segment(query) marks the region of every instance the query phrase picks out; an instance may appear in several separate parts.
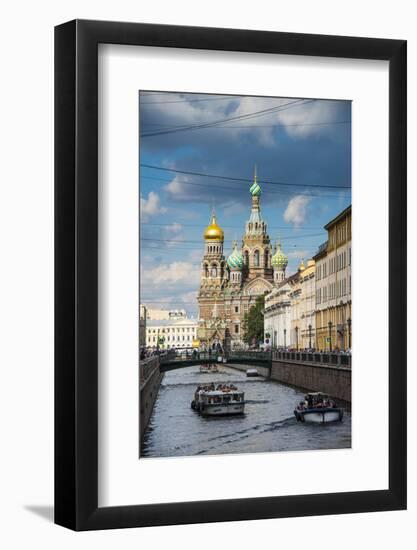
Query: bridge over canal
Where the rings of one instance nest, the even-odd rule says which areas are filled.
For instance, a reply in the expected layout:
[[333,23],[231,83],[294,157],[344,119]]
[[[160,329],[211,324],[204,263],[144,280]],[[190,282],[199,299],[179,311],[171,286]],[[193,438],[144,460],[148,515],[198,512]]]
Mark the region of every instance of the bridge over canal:
[[197,352],[193,353],[176,355],[175,353],[168,353],[160,355],[160,371],[164,372],[196,365],[223,362],[223,356],[227,364],[244,364],[250,366],[261,366],[270,369],[272,365],[272,356],[271,352],[255,351],[240,351],[238,352],[231,352],[221,355],[222,361],[218,361],[219,354],[214,352]]

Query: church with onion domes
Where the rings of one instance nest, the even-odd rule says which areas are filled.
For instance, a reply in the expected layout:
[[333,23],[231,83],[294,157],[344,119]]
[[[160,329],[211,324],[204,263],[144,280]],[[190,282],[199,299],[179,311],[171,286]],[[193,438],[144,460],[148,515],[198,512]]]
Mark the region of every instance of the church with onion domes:
[[224,233],[213,210],[210,222],[204,233],[204,254],[201,264],[200,286],[198,295],[199,313],[198,337],[201,349],[217,348],[230,349],[237,349],[243,346],[243,323],[245,315],[256,301],[257,297],[269,292],[284,281],[288,259],[281,249],[280,244],[273,248],[267,229],[267,225],[261,214],[261,187],[255,170],[254,180],[250,187],[251,207],[250,216],[246,223],[240,245],[234,240],[231,251],[224,251]]

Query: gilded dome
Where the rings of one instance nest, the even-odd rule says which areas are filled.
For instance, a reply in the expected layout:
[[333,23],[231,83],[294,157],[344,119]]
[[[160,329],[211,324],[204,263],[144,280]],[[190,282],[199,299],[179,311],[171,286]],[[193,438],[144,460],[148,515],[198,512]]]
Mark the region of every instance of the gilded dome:
[[204,233],[204,239],[207,240],[219,240],[223,241],[224,239],[224,233],[220,226],[217,223],[216,217],[213,211],[210,224],[207,227]]
[[227,263],[230,269],[236,269],[241,270],[243,266],[243,258],[242,254],[238,251],[236,240],[233,244],[233,250],[231,254],[227,259]]
[[281,270],[286,268],[288,264],[288,257],[282,252],[280,243],[279,245],[278,243],[277,249],[275,253],[271,259],[271,264],[273,268],[277,269],[281,269]]

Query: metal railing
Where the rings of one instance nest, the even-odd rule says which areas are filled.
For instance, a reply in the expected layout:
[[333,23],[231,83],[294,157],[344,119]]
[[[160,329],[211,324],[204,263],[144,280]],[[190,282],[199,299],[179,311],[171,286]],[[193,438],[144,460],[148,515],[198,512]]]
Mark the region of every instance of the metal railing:
[[332,366],[338,366],[351,368],[351,355],[339,353],[328,353],[306,352],[295,352],[272,350],[272,360],[291,361],[296,361],[310,363],[317,363]]
[[227,359],[242,360],[242,361],[247,360],[249,361],[252,360],[270,362],[272,357],[270,351],[260,351],[262,350],[257,351],[253,350],[253,351],[247,350],[249,351],[234,351],[227,353]]
[[146,382],[152,375],[157,368],[159,368],[159,357],[156,355],[139,361],[140,386],[143,386]]

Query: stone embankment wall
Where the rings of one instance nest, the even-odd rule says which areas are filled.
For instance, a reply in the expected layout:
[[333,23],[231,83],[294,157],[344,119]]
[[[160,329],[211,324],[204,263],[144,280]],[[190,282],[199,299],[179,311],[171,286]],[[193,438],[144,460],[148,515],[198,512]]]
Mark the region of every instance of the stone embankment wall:
[[290,385],[299,387],[309,391],[321,391],[329,395],[347,402],[351,402],[351,369],[339,366],[335,367],[331,366],[288,361],[277,361],[272,361],[271,375],[271,379]]
[[[226,366],[237,369],[238,370],[246,372],[247,369],[252,369],[252,368],[257,370],[260,376],[261,376],[269,378],[270,374],[270,369],[266,367],[258,366],[252,366],[241,364],[230,363],[226,363]],[[218,364],[219,368],[221,368],[222,364]]]
[[148,425],[159,390],[163,375],[160,371],[159,366],[159,357],[153,357],[142,362],[139,367],[139,397],[140,419],[139,427],[140,433],[140,442]]

